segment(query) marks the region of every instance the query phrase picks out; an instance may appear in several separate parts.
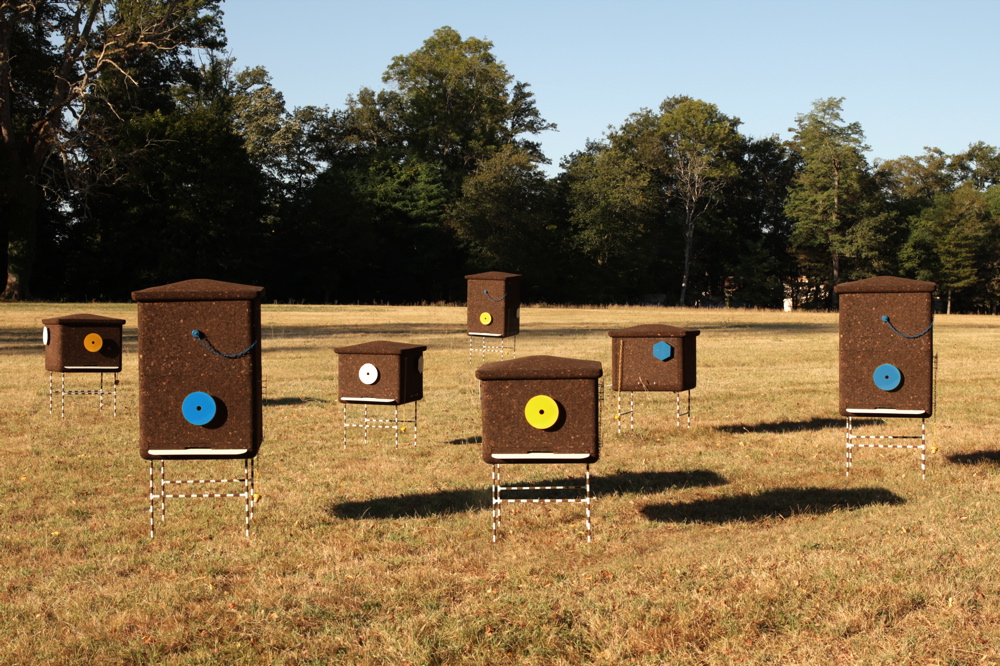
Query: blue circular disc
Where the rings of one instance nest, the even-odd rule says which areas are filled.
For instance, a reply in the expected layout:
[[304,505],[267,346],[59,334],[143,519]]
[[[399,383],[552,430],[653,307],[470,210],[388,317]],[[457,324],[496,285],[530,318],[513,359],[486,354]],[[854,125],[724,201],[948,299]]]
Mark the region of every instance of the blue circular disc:
[[199,391],[190,393],[186,396],[182,404],[182,413],[185,419],[193,425],[200,426],[204,426],[213,420],[217,412],[217,406],[215,400],[212,396],[204,392]]
[[882,364],[876,368],[873,374],[873,381],[878,388],[884,391],[892,391],[898,388],[902,382],[902,373],[897,367],[891,364]]

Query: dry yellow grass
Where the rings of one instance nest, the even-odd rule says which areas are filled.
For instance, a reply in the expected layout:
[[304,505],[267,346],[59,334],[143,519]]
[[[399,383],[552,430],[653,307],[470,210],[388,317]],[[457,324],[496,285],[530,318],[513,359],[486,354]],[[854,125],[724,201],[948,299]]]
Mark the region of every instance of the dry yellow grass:
[[[921,482],[916,452],[865,450],[855,456],[854,474],[844,479],[844,430],[836,408],[836,314],[645,308],[525,308],[517,355],[550,354],[601,360],[610,371],[610,328],[653,322],[698,327],[699,385],[693,393],[693,429],[675,428],[672,395],[640,396],[637,432],[618,437],[610,419],[615,394],[606,392],[603,457],[594,467],[594,543],[585,543],[580,506],[508,506],[500,543],[490,544],[489,467],[480,460],[477,396],[460,307],[268,306],[264,307],[265,433],[257,470],[261,497],[251,539],[243,538],[240,500],[174,500],[153,542],[147,537],[147,465],[138,455],[134,305],[10,304],[0,306],[0,461],[0,663],[326,663],[459,664],[1000,663],[1000,619],[998,469],[999,318],[939,315],[934,333],[940,367],[927,480]],[[355,432],[344,450],[333,347],[376,338],[428,344],[418,446],[393,448],[387,432],[363,445]],[[40,335],[40,318],[86,311],[128,319],[118,419],[96,411],[96,398],[68,397],[66,420],[50,414]],[[194,478],[241,472],[233,461],[167,469]],[[578,467],[538,467],[518,470],[525,480],[578,476]]]

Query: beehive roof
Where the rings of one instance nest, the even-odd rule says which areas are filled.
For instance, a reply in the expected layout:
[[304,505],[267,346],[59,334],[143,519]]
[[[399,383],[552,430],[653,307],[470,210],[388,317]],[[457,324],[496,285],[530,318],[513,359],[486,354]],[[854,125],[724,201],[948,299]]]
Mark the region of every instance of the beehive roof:
[[124,325],[127,320],[98,315],[88,314],[75,314],[71,315],[42,319],[42,323],[46,325],[64,325],[87,326],[99,326]]
[[641,338],[670,338],[693,337],[700,334],[700,330],[696,329],[689,329],[667,325],[659,324],[645,324],[609,331],[608,335],[613,338],[628,338],[632,337]]
[[257,300],[262,298],[264,294],[264,287],[240,284],[208,279],[192,279],[132,292],[132,299],[137,302],[220,300]]
[[471,279],[486,280],[503,280],[511,278],[521,277],[520,274],[515,274],[496,271],[492,271],[468,275],[464,276],[467,280]]
[[338,354],[363,354],[386,355],[399,355],[406,351],[423,351],[428,348],[423,345],[419,345],[387,341],[372,341],[358,344],[334,348],[334,352]]
[[937,287],[936,283],[891,276],[879,276],[856,281],[843,283],[835,286],[834,291],[839,294],[850,293],[932,293]]
[[481,366],[475,373],[477,378],[482,380],[505,379],[558,379],[597,378],[602,376],[602,366],[600,362],[541,355],[534,355],[511,360],[489,363]]

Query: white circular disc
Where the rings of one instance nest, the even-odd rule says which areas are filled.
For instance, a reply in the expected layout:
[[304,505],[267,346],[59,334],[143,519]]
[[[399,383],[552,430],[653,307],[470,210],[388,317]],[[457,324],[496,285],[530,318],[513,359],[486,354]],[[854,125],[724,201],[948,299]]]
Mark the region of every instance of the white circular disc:
[[424,360],[422,355],[418,357],[417,366],[417,371],[422,374],[424,370]]
[[42,335],[43,344],[48,345],[50,341],[50,332],[47,326],[44,325]]
[[359,370],[358,375],[361,382],[366,385],[371,385],[377,382],[379,375],[378,369],[372,363],[365,363]]

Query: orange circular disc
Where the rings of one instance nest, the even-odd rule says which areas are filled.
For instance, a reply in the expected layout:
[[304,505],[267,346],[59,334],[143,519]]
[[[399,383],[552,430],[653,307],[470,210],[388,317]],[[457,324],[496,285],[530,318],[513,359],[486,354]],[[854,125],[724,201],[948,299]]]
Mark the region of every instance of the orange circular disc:
[[98,333],[89,333],[84,339],[84,348],[91,352],[96,352],[100,351],[103,345],[103,339]]

